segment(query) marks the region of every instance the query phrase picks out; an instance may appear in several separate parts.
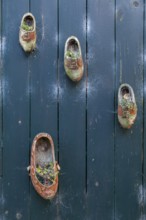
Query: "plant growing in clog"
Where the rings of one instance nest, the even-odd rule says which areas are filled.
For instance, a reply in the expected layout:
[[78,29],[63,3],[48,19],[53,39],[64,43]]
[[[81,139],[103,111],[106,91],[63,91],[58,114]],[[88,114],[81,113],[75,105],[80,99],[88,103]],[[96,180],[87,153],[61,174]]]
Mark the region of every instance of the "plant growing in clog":
[[32,144],[31,155],[30,175],[31,177],[32,183],[35,189],[38,193],[39,195],[45,199],[52,199],[56,194],[58,187],[58,176],[60,168],[58,164],[55,160],[54,145],[53,141],[50,135],[46,133],[39,133],[34,139]]
[[83,75],[84,67],[83,62],[81,49],[79,41],[76,37],[72,36],[66,40],[64,52],[64,66],[66,73],[71,80],[76,82],[80,80],[81,79]]
[[123,128],[125,128],[129,129],[133,125],[137,115],[137,107],[134,92],[132,88],[129,84],[123,84],[119,87],[118,96],[118,118],[119,122]]
[[25,52],[29,52],[33,51],[36,47],[36,24],[35,17],[30,13],[26,13],[22,18],[20,27],[19,36],[19,41],[21,45]]

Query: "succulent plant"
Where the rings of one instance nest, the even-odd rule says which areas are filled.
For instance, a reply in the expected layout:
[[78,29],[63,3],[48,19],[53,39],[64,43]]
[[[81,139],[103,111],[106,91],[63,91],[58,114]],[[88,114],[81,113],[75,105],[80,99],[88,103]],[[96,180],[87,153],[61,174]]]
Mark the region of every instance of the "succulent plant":
[[42,180],[41,178],[41,183],[44,179],[44,183],[45,182],[49,181],[54,182],[54,181],[56,177],[59,172],[60,171],[56,171],[55,173],[54,169],[54,165],[51,161],[49,164],[44,164],[43,166],[37,165],[36,170],[37,177],[38,176],[43,178]]
[[22,27],[23,30],[28,31],[32,31],[34,29],[32,28],[34,27],[30,26],[24,22],[23,22],[21,27]]

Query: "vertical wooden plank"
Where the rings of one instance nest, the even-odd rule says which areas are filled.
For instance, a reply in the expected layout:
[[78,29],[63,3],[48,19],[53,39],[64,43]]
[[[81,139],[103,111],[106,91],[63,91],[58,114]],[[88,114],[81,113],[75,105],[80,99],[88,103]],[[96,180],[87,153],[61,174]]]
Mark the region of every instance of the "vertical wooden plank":
[[[58,138],[57,129],[57,62],[58,44],[57,40],[58,38],[57,7],[57,0],[50,1],[46,0],[38,1],[31,1],[31,11],[34,15],[36,19],[37,27],[37,48],[35,52],[31,55],[30,60],[31,99],[31,142],[35,135],[40,132],[45,132],[49,133],[52,137],[54,141],[56,153],[57,156],[57,147],[58,143],[57,136]],[[42,219],[48,219],[52,220],[57,219],[57,195],[51,202],[45,200],[38,195],[31,184],[31,219],[39,220]]]
[[15,0],[12,2],[8,0],[3,1],[3,25],[3,86],[3,144],[4,148],[3,153],[3,198],[2,198],[4,206],[4,219],[12,220],[13,219],[29,219],[29,179],[27,171],[27,167],[29,163],[29,109],[28,86],[28,59],[26,55],[19,45],[19,28],[22,17],[24,13],[28,11],[28,7],[29,5],[27,0]]
[[117,70],[116,91],[118,94],[118,89],[121,83],[129,83],[133,87],[135,94],[138,107],[138,116],[136,121],[133,127],[129,130],[125,130],[121,128],[118,122],[116,124],[116,177],[115,175],[116,182],[116,186],[115,190],[116,196],[116,218],[121,220],[130,219],[140,219],[141,214],[142,202],[142,174],[142,161],[143,127],[143,59],[142,61],[143,55],[143,1],[141,0],[134,1],[128,0],[122,0],[124,1],[117,0],[116,9],[116,54]]
[[[2,0],[0,0],[0,143],[2,143],[2,59],[3,61],[2,56]],[[0,144],[0,149],[2,146],[2,144]],[[0,165],[2,168],[1,164]],[[0,176],[2,176],[1,174]]]
[[2,1],[0,0],[0,217],[2,220],[3,216],[3,202],[2,197],[3,199],[2,184],[2,177],[3,173],[2,158],[3,160],[2,155],[3,150],[2,147]]
[[[145,5],[144,6],[143,13],[144,11],[143,16],[144,28],[143,32],[144,42],[143,42],[144,44],[143,53],[144,51],[143,55],[144,69],[144,86],[143,90],[144,100],[144,113],[143,111],[144,120],[143,118],[144,122],[143,127],[144,131],[143,129],[144,135],[144,141],[143,145],[144,143],[143,154],[143,181],[144,187],[142,189],[143,197],[144,201],[142,202],[144,202],[143,206],[144,210],[143,208],[143,214],[145,218],[146,216],[146,133],[145,135],[146,127],[146,116],[145,118],[146,110],[146,4],[143,4]],[[145,0],[144,1],[144,3],[145,3],[145,1]]]
[[[85,164],[86,152],[86,113],[86,89],[85,72],[84,77],[80,82],[76,83],[72,82],[66,75],[64,69],[64,48],[65,42],[69,36],[73,35],[77,37],[81,44],[83,58],[87,57],[86,56],[86,0],[75,0],[73,1],[63,0],[59,2],[59,87],[59,154],[59,161],[62,169],[62,173],[60,177],[60,188],[59,197],[60,205],[59,209],[60,219],[85,219],[85,202],[84,197],[86,182],[85,178],[86,176]],[[84,58],[84,63],[86,67],[86,65]]]
[[87,188],[87,193],[88,219],[98,219],[107,220],[114,219],[114,148],[114,114],[115,116],[114,107],[114,81],[115,83],[114,71],[114,1],[110,1],[102,0],[104,1],[95,0],[93,1],[88,1],[87,25],[88,29],[87,35],[88,51],[88,72],[87,103],[87,174],[88,183]]

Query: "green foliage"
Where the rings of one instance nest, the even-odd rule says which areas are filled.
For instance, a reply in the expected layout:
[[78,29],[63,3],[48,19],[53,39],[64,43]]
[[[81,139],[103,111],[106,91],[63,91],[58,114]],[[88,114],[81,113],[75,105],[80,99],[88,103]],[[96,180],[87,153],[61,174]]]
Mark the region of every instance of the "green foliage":
[[69,49],[66,53],[66,57],[67,56],[73,59],[77,59],[79,57],[79,53],[74,52],[70,50]]
[[30,26],[24,22],[23,22],[21,26],[23,30],[28,31],[32,31],[34,29],[32,28],[34,27]]
[[123,110],[123,117],[126,118],[130,118],[131,114],[130,111],[134,109],[135,105],[134,104],[131,100],[129,96],[129,98],[125,98],[123,97],[121,101],[121,105]]
[[72,71],[69,69],[68,68],[67,73],[70,77],[72,75]]
[[59,172],[57,170],[55,173],[54,168],[54,164],[51,162],[48,164],[43,165],[45,166],[37,165],[36,169],[36,173],[40,176],[43,177],[44,180],[48,180],[52,182],[54,182],[55,179]]
[[122,98],[121,103],[121,104],[124,110],[125,109],[133,109],[134,105],[135,104],[131,101],[129,101],[129,99]]

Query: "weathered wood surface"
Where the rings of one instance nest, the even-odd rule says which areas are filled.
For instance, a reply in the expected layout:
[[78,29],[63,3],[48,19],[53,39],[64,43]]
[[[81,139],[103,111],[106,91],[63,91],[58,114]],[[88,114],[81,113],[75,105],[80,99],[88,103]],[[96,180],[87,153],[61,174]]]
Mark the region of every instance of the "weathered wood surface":
[[86,66],[85,60],[86,54],[86,0],[75,0],[73,1],[63,0],[59,2],[59,116],[59,161],[62,169],[62,173],[60,176],[60,183],[59,196],[60,202],[59,215],[61,219],[85,219],[85,198],[86,176],[86,114],[86,73],[80,82],[76,84],[70,80],[65,74],[63,65],[64,57],[64,45],[67,38],[73,35],[77,37],[80,40],[84,62],[85,68]]
[[143,181],[142,183],[143,175],[143,131],[143,64],[143,1],[128,1],[124,0],[122,1],[118,0],[116,6],[116,74],[116,83],[115,90],[117,93],[118,88],[121,83],[129,83],[133,87],[135,94],[137,102],[138,108],[138,116],[135,125],[129,130],[125,130],[121,128],[116,119],[115,147],[115,214],[116,218],[125,219],[140,219],[143,214],[142,210],[143,202]]
[[[145,93],[146,73],[145,56],[146,50],[145,46],[146,32],[145,1],[139,0],[72,0],[46,0],[38,1],[26,0],[18,1],[0,0],[0,107],[0,220],[13,220],[17,219],[32,220],[97,220],[146,220],[146,186],[145,175],[146,169],[145,148],[146,144],[145,133],[145,114],[146,106]],[[35,192],[26,169],[30,161],[31,144],[35,135],[40,132],[48,132],[54,140],[56,157],[60,164],[61,168],[59,179],[59,189],[57,195],[51,202],[44,200]],[[121,129],[117,119],[117,94],[119,85],[126,82],[130,84],[134,90],[138,107],[138,116],[134,126],[129,130]],[[64,66],[64,45],[67,38],[72,35],[77,36],[81,44],[84,63],[84,78],[78,83],[74,83],[65,75]],[[21,18],[28,11],[32,12],[36,18],[37,28],[37,50],[30,55],[26,55],[20,46],[18,34]]]
[[[46,132],[50,134],[53,138],[57,157],[58,151],[58,139],[57,106],[58,99],[57,88],[57,70],[58,48],[57,36],[58,32],[58,28],[57,23],[58,19],[57,0],[50,1],[46,0],[38,1],[31,1],[30,10],[36,18],[37,26],[37,48],[35,52],[30,55],[29,60],[29,67],[30,73],[29,77],[30,87],[30,138],[31,136],[30,148],[34,137],[37,133]],[[57,201],[57,197],[51,202],[42,199],[36,192],[30,183],[30,195],[31,199],[30,206],[30,214],[31,218],[37,220],[44,219],[48,219],[52,220],[57,219],[57,212],[58,208]]]
[[3,174],[3,195],[2,199],[3,207],[3,219],[29,219],[29,202],[30,198],[29,187],[29,180],[27,171],[26,167],[28,166],[29,162],[29,102],[28,93],[29,89],[28,80],[29,73],[28,68],[28,57],[23,51],[19,44],[18,38],[19,29],[21,18],[24,13],[29,10],[29,2],[26,0],[22,0],[21,2],[14,0],[13,3],[9,1],[2,1],[2,12],[3,16],[2,20],[3,24],[2,27],[3,67],[3,74],[2,78],[3,82],[3,127]]
[[114,219],[114,146],[114,119],[116,116],[114,107],[114,85],[115,81],[114,62],[114,1],[100,1],[96,0],[94,1],[88,1],[87,14],[87,33],[88,55],[87,53],[88,61],[88,73],[87,96],[87,167],[87,201],[88,219]]

